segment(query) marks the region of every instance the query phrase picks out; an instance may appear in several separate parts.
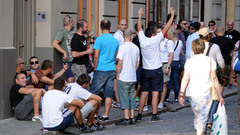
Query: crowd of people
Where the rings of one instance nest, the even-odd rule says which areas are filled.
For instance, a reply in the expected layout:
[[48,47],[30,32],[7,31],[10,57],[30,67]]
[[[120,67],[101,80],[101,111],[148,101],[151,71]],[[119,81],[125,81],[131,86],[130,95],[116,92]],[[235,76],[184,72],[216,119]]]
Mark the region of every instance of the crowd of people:
[[[216,23],[212,20],[208,22],[208,27],[205,27],[204,22],[189,22],[183,19],[179,20],[178,24],[175,23],[176,16],[174,8],[170,8],[170,13],[165,24],[159,24],[154,21],[149,21],[145,32],[142,24],[143,10],[140,8],[138,12],[138,21],[134,27],[134,33],[127,25],[126,20],[122,19],[118,22],[118,29],[113,36],[110,32],[112,23],[108,20],[102,20],[100,24],[102,35],[96,38],[91,38],[91,30],[88,29],[88,21],[83,19],[77,21],[76,28],[74,19],[67,15],[63,20],[63,27],[57,34],[51,45],[62,54],[63,68],[55,74],[52,74],[54,66],[53,61],[49,60],[44,60],[41,65],[37,57],[33,55],[29,60],[29,64],[30,70],[24,70],[24,61],[20,57],[16,61],[16,72],[15,83],[11,89],[10,95],[11,103],[11,108],[14,113],[15,118],[19,120],[29,120],[42,122],[43,126],[42,130],[51,131],[62,131],[74,123],[74,118],[76,119],[79,131],[86,133],[93,132],[96,130],[104,130],[105,126],[100,123],[109,121],[109,114],[111,107],[121,108],[124,114],[124,118],[114,124],[119,125],[131,125],[142,121],[142,112],[148,110],[147,106],[150,102],[152,106],[152,115],[151,122],[163,121],[157,114],[157,109],[166,107],[165,103],[174,102],[178,102],[184,106],[184,93],[191,105],[195,116],[195,120],[194,125],[198,134],[204,134],[206,127],[211,128],[213,121],[213,115],[216,111],[219,103],[224,104],[224,100],[222,96],[224,87],[232,88],[232,83],[236,81],[236,76],[231,67],[232,61],[232,57],[238,49],[240,38],[240,33],[234,29],[234,22],[230,20],[227,23],[227,31],[221,26],[216,27]],[[213,83],[217,90],[219,99],[212,101],[211,94],[211,90]],[[104,113],[100,115],[100,109],[103,101],[104,103]],[[172,89],[174,93],[174,100],[170,100],[169,96]],[[138,109],[138,116],[134,118],[134,111]],[[65,74],[65,78],[61,76]],[[83,122],[87,119],[86,123]]]

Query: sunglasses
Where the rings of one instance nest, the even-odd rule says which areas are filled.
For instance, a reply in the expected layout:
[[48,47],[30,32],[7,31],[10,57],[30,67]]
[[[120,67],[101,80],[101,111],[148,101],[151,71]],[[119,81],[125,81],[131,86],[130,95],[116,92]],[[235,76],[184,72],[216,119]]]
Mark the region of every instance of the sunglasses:
[[195,30],[195,28],[188,28],[191,30]]
[[94,44],[94,42],[90,42],[89,44]]
[[35,62],[30,62],[30,65],[37,64],[39,64],[39,61],[33,61]]
[[183,25],[187,25],[187,23],[182,23]]
[[209,25],[211,24],[207,25],[210,27],[211,26],[215,26],[213,25]]

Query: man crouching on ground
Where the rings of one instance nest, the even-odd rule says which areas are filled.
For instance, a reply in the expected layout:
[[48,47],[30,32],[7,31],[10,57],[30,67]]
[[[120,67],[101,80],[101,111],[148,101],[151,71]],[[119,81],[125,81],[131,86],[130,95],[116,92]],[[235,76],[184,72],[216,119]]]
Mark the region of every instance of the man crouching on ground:
[[45,93],[46,91],[43,89],[39,89],[31,87],[26,86],[27,81],[26,76],[24,73],[18,73],[15,77],[15,83],[17,83],[13,85],[10,92],[10,98],[12,111],[14,112],[14,116],[19,120],[28,120],[32,119],[32,121],[36,121],[38,122],[42,121],[41,115],[40,117],[39,114],[39,108],[41,99],[41,95]]
[[65,80],[60,77],[54,80],[54,89],[47,92],[45,94],[43,98],[42,108],[43,122],[42,121],[44,130],[53,131],[61,131],[68,127],[74,123],[74,118],[76,119],[78,124],[80,128],[79,127],[80,132],[84,132],[89,129],[86,125],[85,128],[82,120],[82,116],[80,110],[84,105],[83,101],[73,99],[72,97],[63,92],[63,89],[65,85]]
[[66,86],[64,90],[65,94],[66,93],[75,99],[78,99],[87,101],[83,108],[81,109],[82,119],[85,119],[87,116],[87,120],[88,119],[86,124],[91,130],[92,131],[98,130],[100,131],[106,128],[102,125],[95,119],[94,120],[94,116],[96,113],[98,114],[100,110],[102,99],[102,98],[97,95],[90,93],[86,88],[89,86],[91,78],[90,76],[85,74],[81,74],[75,83],[71,83]]

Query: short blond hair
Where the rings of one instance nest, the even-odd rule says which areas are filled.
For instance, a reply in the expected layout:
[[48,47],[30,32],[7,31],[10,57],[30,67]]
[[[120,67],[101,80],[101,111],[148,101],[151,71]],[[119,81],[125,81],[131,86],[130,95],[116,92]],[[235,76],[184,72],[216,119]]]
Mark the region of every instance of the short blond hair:
[[195,39],[197,40],[193,40],[192,43],[192,49],[195,55],[196,54],[200,54],[204,52],[205,48],[205,44],[203,40],[201,39]]
[[169,28],[168,32],[167,33],[168,38],[169,40],[173,40],[173,39],[176,35],[176,29],[172,28]]

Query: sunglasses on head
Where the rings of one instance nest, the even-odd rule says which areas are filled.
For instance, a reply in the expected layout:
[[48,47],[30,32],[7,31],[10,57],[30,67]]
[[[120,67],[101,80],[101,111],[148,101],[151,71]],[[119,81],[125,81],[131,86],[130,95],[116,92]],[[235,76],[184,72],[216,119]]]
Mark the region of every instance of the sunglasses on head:
[[37,64],[39,64],[39,61],[33,61],[35,62],[30,62],[30,65]]
[[19,63],[18,65],[22,64],[26,64],[23,62]]

